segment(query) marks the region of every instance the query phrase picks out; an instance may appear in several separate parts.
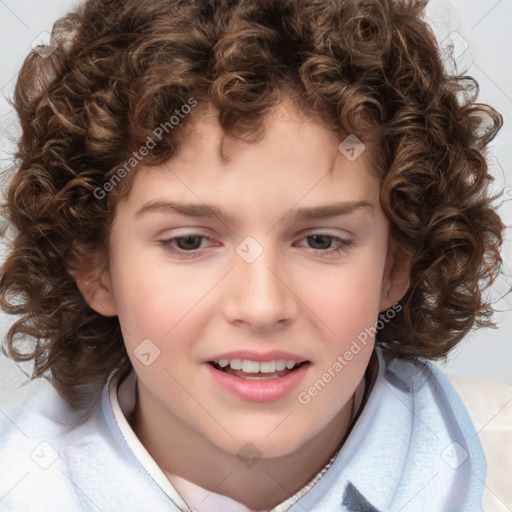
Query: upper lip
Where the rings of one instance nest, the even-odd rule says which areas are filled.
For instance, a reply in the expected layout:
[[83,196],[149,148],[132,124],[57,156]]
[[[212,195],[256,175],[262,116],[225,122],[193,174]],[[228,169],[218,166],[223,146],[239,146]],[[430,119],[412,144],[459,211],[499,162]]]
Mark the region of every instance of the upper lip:
[[236,359],[248,360],[261,362],[265,362],[278,360],[282,360],[299,362],[308,361],[308,359],[299,355],[283,351],[272,351],[263,353],[249,350],[237,350],[239,351],[234,351],[222,353],[209,358],[206,362],[217,362],[223,359],[229,360]]

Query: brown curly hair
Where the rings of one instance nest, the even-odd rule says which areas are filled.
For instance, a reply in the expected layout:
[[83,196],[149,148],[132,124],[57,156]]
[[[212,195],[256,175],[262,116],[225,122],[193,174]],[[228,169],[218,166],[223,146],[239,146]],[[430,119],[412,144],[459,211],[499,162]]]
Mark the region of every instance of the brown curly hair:
[[[74,257],[107,248],[109,231],[118,199],[127,192],[135,170],[110,193],[99,199],[96,193],[118,170],[175,111],[194,98],[199,104],[216,106],[222,129],[245,140],[257,140],[262,134],[264,117],[288,94],[302,111],[335,130],[379,141],[380,155],[376,170],[382,180],[381,203],[395,238],[412,257],[411,286],[401,301],[402,311],[379,330],[376,342],[400,357],[442,358],[475,326],[492,326],[492,309],[481,294],[501,270],[500,249],[504,227],[487,189],[491,178],[485,158],[486,147],[502,126],[502,116],[491,107],[477,103],[478,85],[470,76],[451,76],[443,65],[436,39],[423,17],[425,1],[405,0],[88,0],[55,23],[52,33],[55,49],[46,59],[33,50],[21,66],[13,101],[23,129],[16,152],[17,168],[9,186],[4,213],[16,231],[0,277],[0,302],[5,311],[19,316],[8,332],[6,346],[11,358],[34,361],[34,376],[46,376],[73,408],[83,406],[114,369],[125,373],[131,369],[117,317],[103,317],[90,308],[79,291],[72,272]],[[174,154],[193,113],[166,134],[144,159],[145,165],[160,164]],[[31,352],[22,352],[16,347],[20,340],[32,341]],[[480,127],[491,119],[491,128],[484,132]]]

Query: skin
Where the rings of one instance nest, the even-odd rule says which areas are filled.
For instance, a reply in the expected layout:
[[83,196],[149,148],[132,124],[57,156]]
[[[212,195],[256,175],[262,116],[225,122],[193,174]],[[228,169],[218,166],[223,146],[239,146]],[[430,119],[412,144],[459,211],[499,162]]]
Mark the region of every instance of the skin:
[[[355,390],[361,390],[374,343],[373,339],[305,406],[296,399],[299,392],[309,389],[365,329],[374,325],[379,315],[403,296],[408,286],[408,268],[389,237],[389,224],[379,205],[379,180],[371,173],[373,151],[370,146],[352,163],[337,148],[344,137],[299,113],[285,100],[266,119],[266,135],[260,142],[248,143],[223,134],[213,107],[199,108],[175,158],[157,167],[139,167],[129,194],[119,201],[111,232],[108,260],[97,253],[93,265],[77,276],[77,283],[91,306],[103,315],[118,315],[127,349],[138,378],[138,398],[133,425],[134,431],[167,476],[176,474],[218,494],[224,494],[256,510],[273,507],[301,488],[322,468],[343,441],[350,426]],[[284,398],[266,404],[235,398],[215,384],[206,370],[205,361],[223,352],[242,349],[290,351],[311,363],[301,384]],[[172,201],[214,204],[227,210],[234,219],[185,217],[168,210],[136,212],[153,201]],[[331,219],[298,221],[293,218],[294,208],[338,203],[345,201],[365,201],[371,205]],[[158,241],[194,234],[208,237],[194,241],[195,254],[188,258],[172,253]],[[254,238],[264,251],[253,263],[247,263],[235,250],[248,235]],[[150,366],[144,366],[133,353],[143,339],[150,339],[161,354]],[[247,468],[235,454],[250,441],[263,456],[255,466]],[[335,255],[338,242],[330,236],[350,241],[351,245]],[[185,253],[187,245],[170,244]],[[322,234],[328,238],[308,239],[313,234]]]

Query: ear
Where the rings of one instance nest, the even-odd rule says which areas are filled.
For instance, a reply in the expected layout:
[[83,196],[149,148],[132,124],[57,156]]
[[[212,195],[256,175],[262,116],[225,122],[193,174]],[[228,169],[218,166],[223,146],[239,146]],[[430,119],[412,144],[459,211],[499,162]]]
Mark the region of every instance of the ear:
[[384,311],[400,300],[404,296],[408,289],[410,284],[410,273],[412,256],[408,254],[404,248],[400,246],[394,238],[390,237],[387,256],[385,266],[382,283],[382,287],[380,307],[380,311]]
[[117,315],[117,308],[111,282],[107,259],[103,252],[99,251],[85,255],[83,251],[77,251],[78,256],[75,258],[72,270],[70,272],[74,278],[81,293],[88,304],[95,311],[104,316],[113,316]]

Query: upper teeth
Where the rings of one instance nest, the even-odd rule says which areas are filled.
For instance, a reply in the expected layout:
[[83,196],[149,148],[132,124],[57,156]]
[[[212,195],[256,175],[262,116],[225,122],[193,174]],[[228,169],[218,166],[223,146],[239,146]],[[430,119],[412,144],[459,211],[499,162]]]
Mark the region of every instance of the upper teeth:
[[291,369],[299,363],[291,360],[280,360],[261,362],[249,360],[235,359],[227,360],[229,359],[222,359],[218,361],[219,367],[226,367],[229,365],[232,370],[241,370],[247,373],[272,373],[276,371],[281,371],[286,368]]

